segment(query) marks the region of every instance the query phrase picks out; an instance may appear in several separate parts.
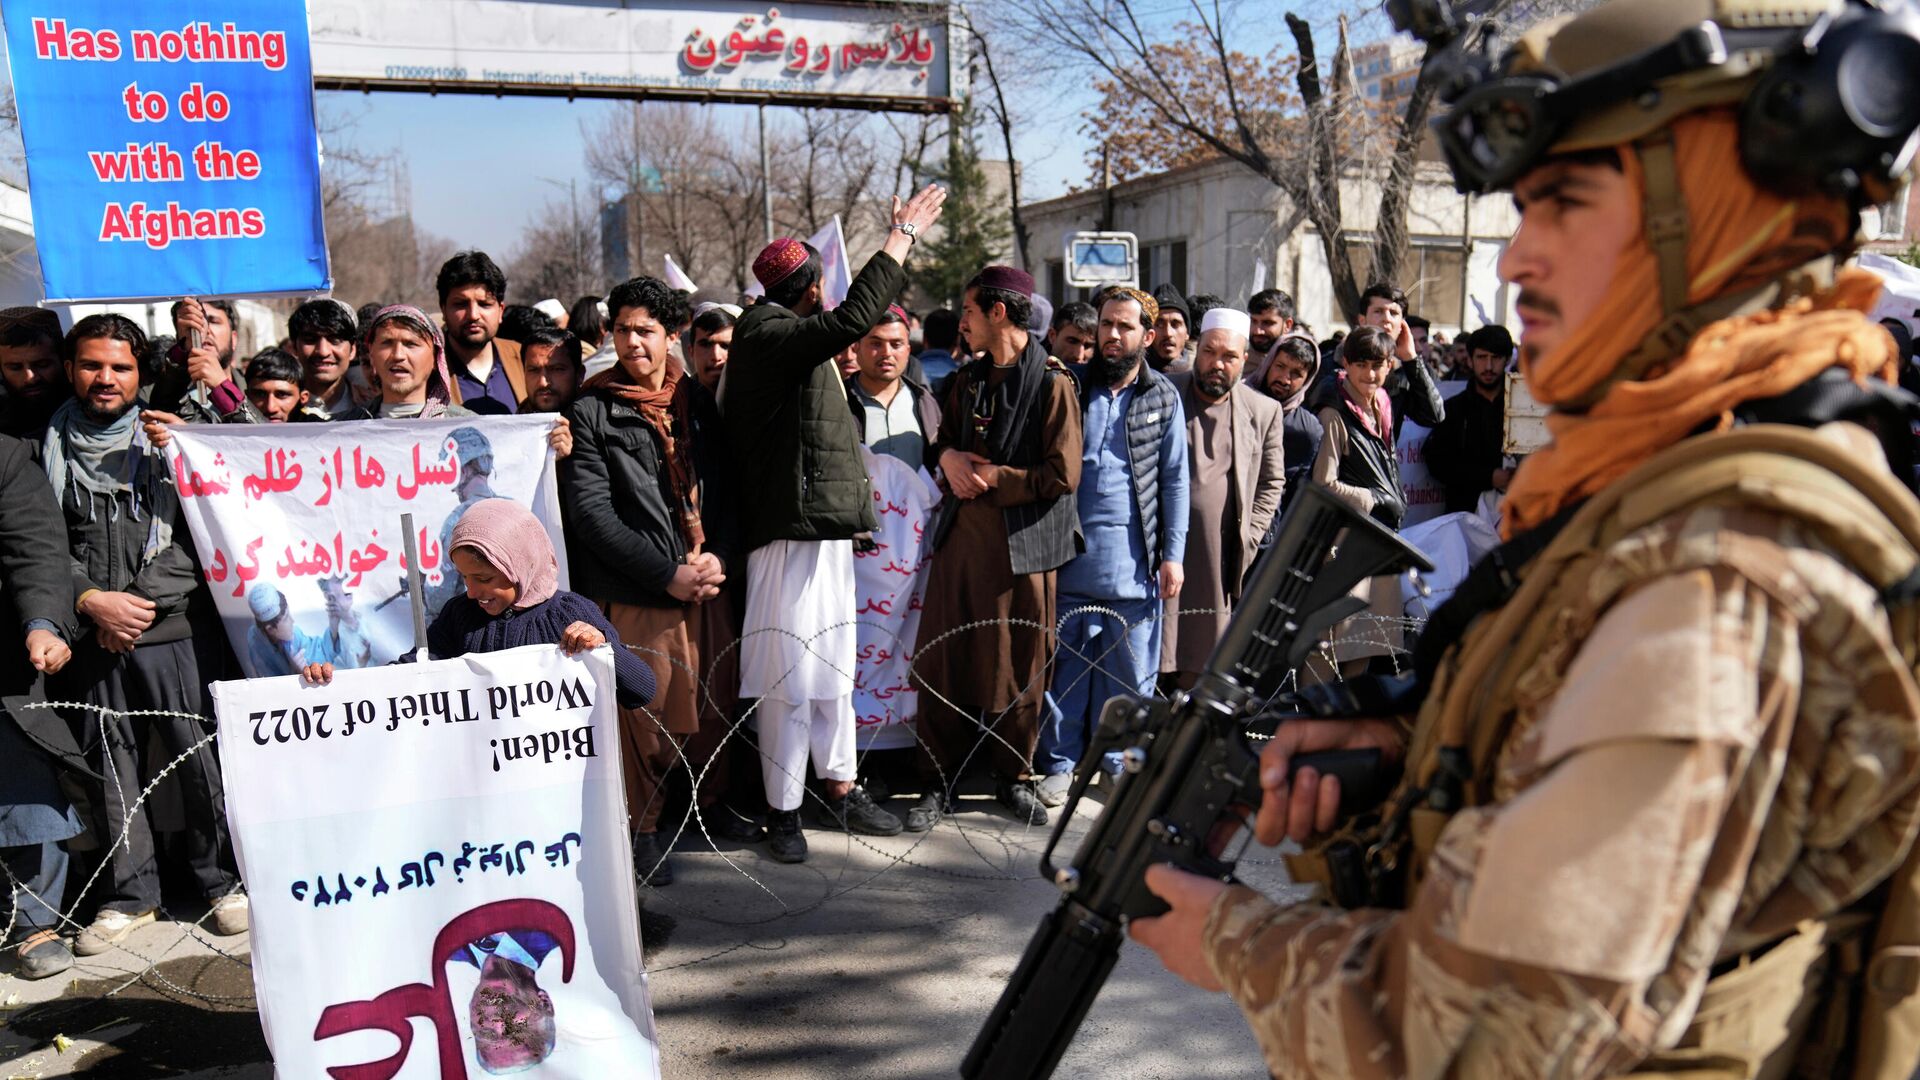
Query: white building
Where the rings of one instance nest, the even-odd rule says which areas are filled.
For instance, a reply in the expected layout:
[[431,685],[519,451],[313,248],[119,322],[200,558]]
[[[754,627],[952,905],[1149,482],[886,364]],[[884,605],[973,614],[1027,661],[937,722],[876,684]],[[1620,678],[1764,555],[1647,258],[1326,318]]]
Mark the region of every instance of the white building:
[[[1088,291],[1066,287],[1063,258],[1068,238],[1075,232],[1108,229],[1135,233],[1140,244],[1142,288],[1170,283],[1186,294],[1211,293],[1239,306],[1256,290],[1275,286],[1294,296],[1300,317],[1322,334],[1349,322],[1337,308],[1320,236],[1305,220],[1283,235],[1293,204],[1277,187],[1237,162],[1219,159],[1025,206],[1022,210],[1034,241],[1030,255],[1043,291],[1056,304],[1087,297]],[[1399,284],[1409,292],[1411,309],[1449,333],[1495,321],[1512,325],[1510,292],[1497,278],[1497,263],[1518,222],[1509,197],[1468,198],[1455,192],[1443,166],[1422,162],[1410,202],[1411,261]],[[1346,242],[1365,281],[1379,196],[1378,184],[1357,177],[1342,190]]]

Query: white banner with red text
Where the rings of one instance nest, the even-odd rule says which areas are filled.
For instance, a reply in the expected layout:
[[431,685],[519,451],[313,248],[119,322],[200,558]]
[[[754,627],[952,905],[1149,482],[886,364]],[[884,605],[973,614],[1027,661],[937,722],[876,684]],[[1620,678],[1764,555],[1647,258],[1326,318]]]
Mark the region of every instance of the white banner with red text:
[[167,456],[202,569],[243,669],[251,677],[294,674],[309,663],[326,662],[343,669],[380,666],[412,651],[414,641],[402,515],[411,512],[429,622],[443,603],[463,589],[448,547],[454,525],[472,504],[502,496],[530,507],[552,536],[564,589],[567,571],[552,453],[547,441],[552,416],[264,425],[191,425],[175,427]]
[[263,1027],[279,1076],[461,1079],[511,1072],[538,1078],[656,1078],[660,1062],[645,979],[619,757],[611,648],[571,656],[545,645],[418,664],[339,672],[328,686],[310,686],[294,675],[213,684],[227,811],[252,908],[251,964]]
[[862,750],[907,748],[917,742],[912,726],[918,710],[918,692],[909,679],[924,599],[928,562],[923,533],[940,494],[929,473],[892,457],[861,448],[871,478],[877,527],[872,550],[855,553],[857,641],[854,700],[858,744]]

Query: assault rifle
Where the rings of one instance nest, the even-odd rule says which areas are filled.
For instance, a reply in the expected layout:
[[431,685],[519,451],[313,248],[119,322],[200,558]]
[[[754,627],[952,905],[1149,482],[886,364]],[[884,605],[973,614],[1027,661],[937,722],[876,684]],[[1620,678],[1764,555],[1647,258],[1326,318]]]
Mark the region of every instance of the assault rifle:
[[[1247,736],[1271,733],[1289,714],[1287,704],[1270,709],[1285,675],[1298,667],[1336,624],[1366,607],[1351,591],[1369,577],[1433,568],[1420,552],[1374,520],[1352,511],[1318,485],[1305,489],[1286,512],[1195,688],[1166,702],[1117,697],[1106,703],[1041,861],[1041,870],[1065,895],[1037,931],[960,1069],[966,1080],[1045,1080],[1050,1077],[1118,958],[1126,919],[1164,914],[1168,907],[1143,884],[1146,867],[1161,862],[1220,880],[1232,880],[1236,856],[1226,851],[1260,803],[1259,756]],[[1386,794],[1377,750],[1301,754],[1291,767],[1311,766],[1342,781],[1343,813],[1376,805]],[[1105,753],[1119,750],[1124,775],[1069,865],[1056,867],[1052,856]]]

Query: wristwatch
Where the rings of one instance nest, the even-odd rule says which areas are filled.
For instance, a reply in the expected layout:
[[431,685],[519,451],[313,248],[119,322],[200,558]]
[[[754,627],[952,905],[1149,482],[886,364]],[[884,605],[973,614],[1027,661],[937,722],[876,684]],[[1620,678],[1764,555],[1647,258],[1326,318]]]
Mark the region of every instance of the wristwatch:
[[900,232],[908,236],[911,241],[917,241],[917,226],[911,222],[895,222],[890,227],[891,230]]

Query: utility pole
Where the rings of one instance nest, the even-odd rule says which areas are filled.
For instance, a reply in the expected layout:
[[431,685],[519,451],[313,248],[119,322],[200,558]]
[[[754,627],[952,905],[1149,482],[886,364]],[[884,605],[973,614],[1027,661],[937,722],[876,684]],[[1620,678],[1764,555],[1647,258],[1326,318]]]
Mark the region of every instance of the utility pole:
[[1101,163],[1103,196],[1102,211],[1099,226],[1100,231],[1112,231],[1114,207],[1113,181],[1110,140],[1103,140],[1101,148]]
[[765,105],[764,102],[757,107],[760,162],[763,202],[763,212],[765,235],[765,242],[770,244],[774,240],[773,206],[770,183],[770,174]]

